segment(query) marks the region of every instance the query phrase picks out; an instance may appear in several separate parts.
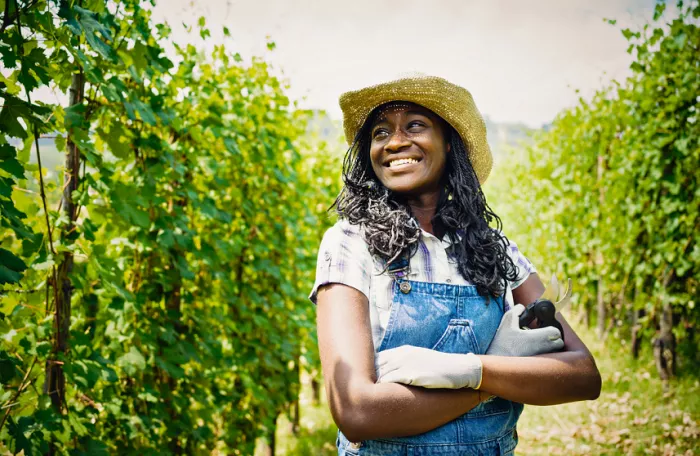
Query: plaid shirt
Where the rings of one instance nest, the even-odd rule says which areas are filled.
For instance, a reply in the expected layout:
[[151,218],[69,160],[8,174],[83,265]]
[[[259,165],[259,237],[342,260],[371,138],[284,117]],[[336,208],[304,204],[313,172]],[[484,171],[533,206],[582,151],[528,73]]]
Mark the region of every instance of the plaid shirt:
[[[308,299],[315,303],[319,287],[332,283],[339,283],[355,288],[366,296],[369,302],[371,326],[375,348],[379,345],[387,325],[393,300],[393,279],[389,274],[380,272],[384,269],[384,262],[370,254],[359,227],[341,219],[325,233],[319,249],[315,284]],[[423,230],[417,251],[410,259],[409,281],[445,283],[455,285],[470,285],[459,272],[456,263],[449,255],[451,244],[448,239],[441,240]],[[525,281],[530,274],[537,271],[526,257],[521,254],[516,244],[511,241],[507,250],[517,269],[517,280],[510,283],[506,293],[506,309],[512,304],[511,289],[515,289]]]

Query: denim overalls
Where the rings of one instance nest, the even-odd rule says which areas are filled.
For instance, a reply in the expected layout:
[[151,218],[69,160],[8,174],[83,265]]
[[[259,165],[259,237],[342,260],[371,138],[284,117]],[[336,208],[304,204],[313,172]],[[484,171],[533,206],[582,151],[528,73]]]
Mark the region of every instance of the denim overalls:
[[[474,286],[466,286],[409,281],[405,277],[406,261],[390,264],[389,271],[395,277],[393,302],[386,331],[377,352],[405,345],[424,347],[447,353],[467,353],[484,354],[492,341],[504,313],[503,298],[489,300],[480,296]],[[337,442],[339,456],[348,455],[416,456],[439,455],[512,455],[517,442],[516,424],[524,405],[496,397],[482,403],[467,413],[444,425],[423,434],[407,437],[379,439],[350,443],[339,430]]]

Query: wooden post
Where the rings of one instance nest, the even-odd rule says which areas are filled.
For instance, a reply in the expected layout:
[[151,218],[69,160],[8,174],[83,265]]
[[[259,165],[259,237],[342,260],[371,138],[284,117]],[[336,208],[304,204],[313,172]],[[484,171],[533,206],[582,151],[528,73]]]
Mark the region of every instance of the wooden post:
[[631,350],[633,358],[636,359],[638,358],[641,341],[641,325],[639,322],[640,317],[644,316],[644,309],[637,309],[636,305],[638,301],[639,293],[639,288],[635,287],[633,307],[632,313],[631,336]]
[[[68,352],[68,345],[71,309],[72,287],[70,274],[73,268],[73,253],[67,249],[63,254],[54,285],[56,289],[54,312],[54,336],[52,353],[46,363],[46,377],[43,390],[50,398],[56,412],[61,413],[65,402],[65,378],[62,364],[57,363],[57,354]],[[62,211],[68,221],[61,234],[61,238],[64,245],[72,243],[70,235],[74,232],[77,215],[76,206],[72,198],[73,191],[77,191],[80,180],[80,153],[69,132],[66,152],[63,191],[61,203]],[[84,90],[85,82],[83,72],[73,74],[70,91],[70,106],[81,104],[84,98]]]
[[316,377],[312,376],[311,382],[312,392],[312,404],[317,407],[320,403],[321,393],[321,388],[320,383]]
[[301,428],[300,421],[300,414],[301,396],[302,391],[301,370],[300,366],[301,364],[301,357],[297,357],[295,365],[295,370],[297,377],[299,381],[299,388],[296,395],[296,399],[292,405],[293,409],[291,424],[291,429],[294,436],[298,436]]
[[659,323],[659,331],[653,343],[653,349],[657,370],[662,381],[664,390],[668,390],[668,382],[675,374],[676,355],[675,346],[675,338],[673,334],[673,315],[672,306],[666,296],[666,290],[671,281],[674,274],[673,270],[669,266],[668,272],[662,283],[661,293],[659,297],[660,302],[662,308]]
[[[54,277],[53,284],[54,290],[53,327],[54,333],[52,351],[45,363],[45,381],[43,387],[43,393],[49,396],[55,412],[59,415],[63,414],[65,403],[65,376],[62,363],[58,360],[59,356],[68,352],[72,291],[71,275],[73,268],[73,253],[67,248],[61,255],[60,264]],[[73,192],[77,190],[80,182],[80,153],[69,131],[66,150],[63,191],[61,201],[62,211],[68,222],[61,232],[61,240],[64,245],[70,245],[77,217],[77,208],[72,198]],[[82,72],[72,74],[69,102],[70,106],[81,104],[84,98],[84,92],[85,80]],[[53,440],[49,446],[47,454],[52,456],[57,453]]]

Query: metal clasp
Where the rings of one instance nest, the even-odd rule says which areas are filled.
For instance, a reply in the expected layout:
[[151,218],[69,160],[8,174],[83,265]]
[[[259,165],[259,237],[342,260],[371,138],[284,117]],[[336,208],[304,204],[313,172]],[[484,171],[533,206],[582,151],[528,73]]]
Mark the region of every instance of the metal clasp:
[[410,264],[409,259],[404,255],[388,264],[387,271],[388,273],[393,276],[394,280],[398,285],[401,292],[405,294],[410,293],[412,287],[410,283],[406,278],[407,277]]

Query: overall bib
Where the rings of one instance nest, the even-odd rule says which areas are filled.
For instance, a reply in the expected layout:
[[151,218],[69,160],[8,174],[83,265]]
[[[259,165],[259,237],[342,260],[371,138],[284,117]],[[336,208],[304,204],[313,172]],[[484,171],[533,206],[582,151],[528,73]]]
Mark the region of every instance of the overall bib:
[[[465,286],[409,281],[399,274],[394,284],[394,296],[387,328],[377,352],[405,345],[424,347],[447,353],[467,353],[484,354],[491,342],[503,316],[504,308],[503,298],[489,300],[480,296],[474,286]],[[407,437],[391,438],[351,442],[339,431],[336,443],[339,456],[350,455],[366,456],[491,455],[512,455],[517,444],[516,424],[524,405],[496,397],[482,403],[467,413],[442,426],[423,434]]]

